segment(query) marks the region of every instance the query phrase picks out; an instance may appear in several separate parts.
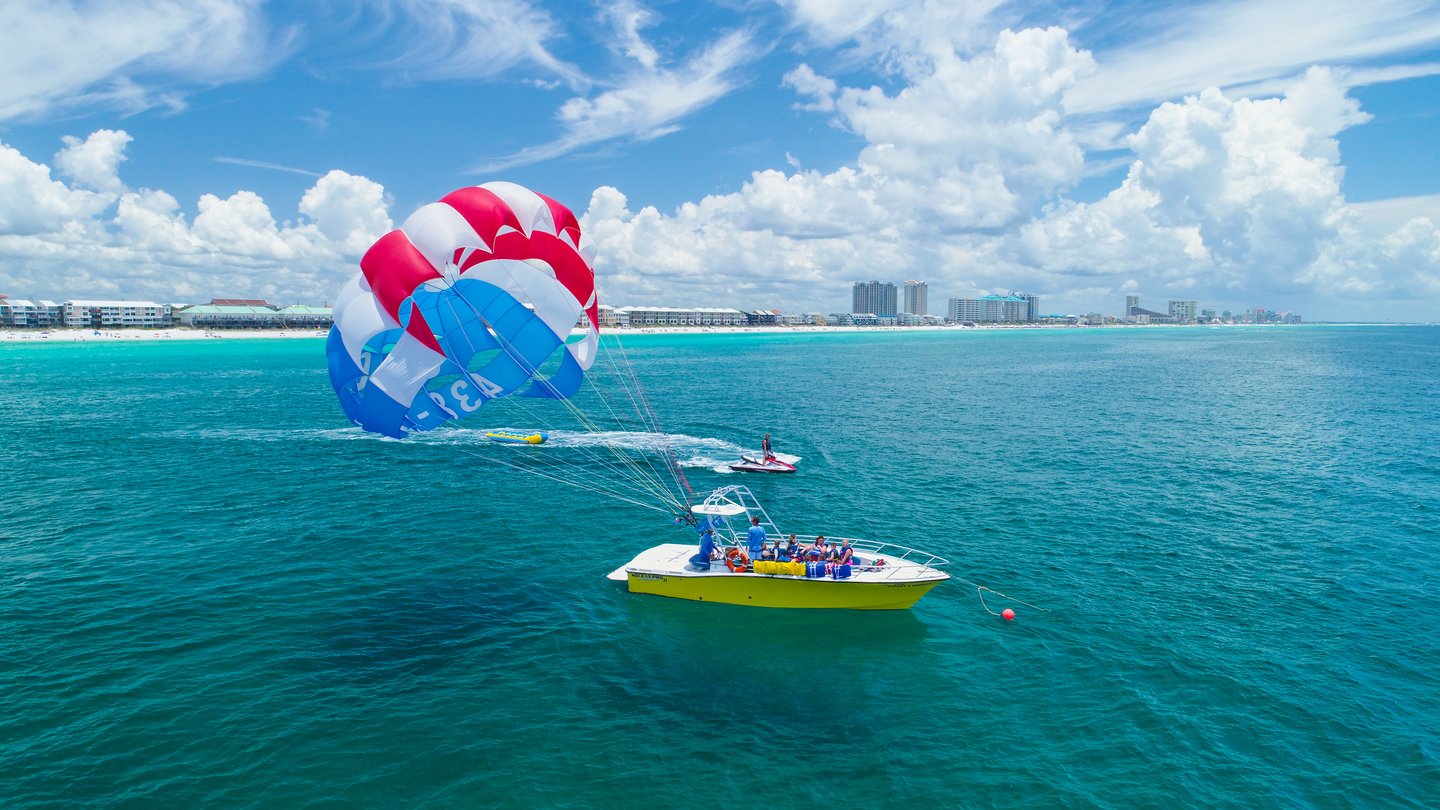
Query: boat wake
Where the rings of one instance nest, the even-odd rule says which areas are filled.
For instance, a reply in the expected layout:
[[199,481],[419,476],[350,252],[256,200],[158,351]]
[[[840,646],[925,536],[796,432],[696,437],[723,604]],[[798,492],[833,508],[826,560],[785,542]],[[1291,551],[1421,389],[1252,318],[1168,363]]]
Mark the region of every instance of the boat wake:
[[588,451],[612,449],[639,452],[671,452],[681,468],[711,470],[718,473],[731,474],[729,467],[742,453],[752,452],[737,444],[720,439],[679,434],[661,434],[637,431],[615,431],[593,432],[560,430],[548,432],[548,439],[543,445],[499,444],[486,439],[485,431],[510,430],[528,432],[524,426],[494,426],[483,429],[444,429],[412,434],[403,440],[379,436],[356,427],[325,429],[210,429],[197,431],[175,430],[146,434],[150,438],[259,442],[336,441],[402,441],[407,444],[422,446],[465,446],[488,452],[562,452],[566,449]]
[[264,442],[279,442],[292,443],[298,441],[313,440],[317,441],[396,440],[369,433],[357,427],[326,429],[228,429],[172,430],[142,434],[138,438]]
[[549,445],[555,448],[607,448],[645,452],[670,451],[682,468],[701,468],[730,473],[728,466],[743,450],[739,445],[716,438],[696,437],[683,434],[664,434],[624,431],[589,432],[575,431],[557,431],[550,434]]

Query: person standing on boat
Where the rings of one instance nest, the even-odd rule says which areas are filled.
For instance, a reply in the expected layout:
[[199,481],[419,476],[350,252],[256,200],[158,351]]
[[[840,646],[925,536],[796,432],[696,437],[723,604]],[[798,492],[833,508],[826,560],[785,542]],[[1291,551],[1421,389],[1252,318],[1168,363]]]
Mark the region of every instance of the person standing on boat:
[[762,447],[763,459],[765,462],[776,461],[770,438],[770,434],[766,433],[762,441]]
[[760,519],[757,517],[751,517],[751,525],[747,534],[747,540],[750,560],[758,560],[765,545],[766,537],[766,533],[764,529],[760,524]]

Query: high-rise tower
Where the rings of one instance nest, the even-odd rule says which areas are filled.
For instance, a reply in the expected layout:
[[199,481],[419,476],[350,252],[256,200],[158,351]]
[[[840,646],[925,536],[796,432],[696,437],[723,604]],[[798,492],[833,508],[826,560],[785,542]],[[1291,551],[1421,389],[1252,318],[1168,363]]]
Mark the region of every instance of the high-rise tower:
[[928,283],[923,281],[907,280],[904,285],[903,312],[919,315],[928,315]]

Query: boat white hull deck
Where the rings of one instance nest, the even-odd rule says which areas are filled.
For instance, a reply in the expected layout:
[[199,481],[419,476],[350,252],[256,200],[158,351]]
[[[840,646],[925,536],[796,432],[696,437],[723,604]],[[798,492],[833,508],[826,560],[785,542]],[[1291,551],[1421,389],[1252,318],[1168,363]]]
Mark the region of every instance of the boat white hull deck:
[[[610,580],[627,583],[628,591],[694,600],[775,608],[812,608],[886,610],[908,609],[937,585],[951,577],[925,563],[865,553],[857,556],[848,578],[814,577],[780,574],[730,571],[723,559],[713,561],[707,571],[690,564],[697,551],[697,545],[671,543],[652,547],[607,576]],[[885,559],[885,565],[875,564],[878,559]]]

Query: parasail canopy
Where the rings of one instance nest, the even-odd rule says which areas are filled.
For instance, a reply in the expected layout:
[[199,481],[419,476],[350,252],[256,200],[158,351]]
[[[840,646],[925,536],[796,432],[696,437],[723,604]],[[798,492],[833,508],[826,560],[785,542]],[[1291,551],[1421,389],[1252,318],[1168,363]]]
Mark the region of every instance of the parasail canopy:
[[488,401],[505,396],[569,398],[579,390],[598,353],[598,315],[592,250],[584,241],[575,215],[561,203],[512,183],[494,182],[457,190],[415,212],[400,227],[380,238],[362,257],[360,272],[343,288],[334,305],[334,322],[327,344],[331,383],[348,418],[366,430],[398,438],[409,432],[429,430],[479,411]]

